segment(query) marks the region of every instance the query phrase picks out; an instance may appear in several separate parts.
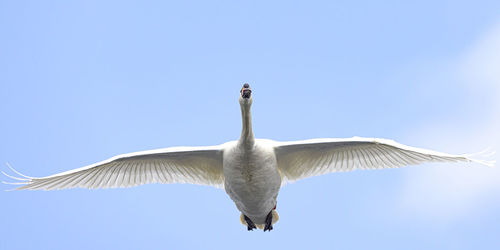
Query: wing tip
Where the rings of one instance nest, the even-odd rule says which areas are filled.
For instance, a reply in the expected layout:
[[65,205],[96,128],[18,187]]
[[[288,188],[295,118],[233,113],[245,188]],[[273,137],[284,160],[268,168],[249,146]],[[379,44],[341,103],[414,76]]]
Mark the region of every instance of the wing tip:
[[[3,175],[13,180],[18,181],[22,181],[20,182],[12,182],[2,181],[3,184],[10,185],[25,185],[23,186],[12,189],[4,190],[7,191],[13,191],[17,190],[28,189],[30,183],[31,185],[33,178],[34,177],[30,177],[23,174],[16,170],[7,162],[6,161],[6,165],[11,171],[20,176],[21,177],[10,175],[3,171],[0,171]],[[25,178],[20,178],[23,177]]]
[[7,162],[5,163],[8,168],[15,173],[18,174],[18,175],[31,180],[32,179],[34,179],[34,177],[32,177],[25,175],[21,173],[15,169]]
[[480,159],[477,158],[490,158],[497,154],[495,150],[494,150],[490,147],[487,148],[477,153],[476,153],[464,155],[464,157],[470,161],[471,162],[480,163],[478,164],[484,165],[490,167],[494,167],[496,163],[496,160]]
[[478,163],[482,165],[484,165],[488,167],[495,167],[496,163],[496,160],[484,160],[472,159],[468,159],[472,162]]

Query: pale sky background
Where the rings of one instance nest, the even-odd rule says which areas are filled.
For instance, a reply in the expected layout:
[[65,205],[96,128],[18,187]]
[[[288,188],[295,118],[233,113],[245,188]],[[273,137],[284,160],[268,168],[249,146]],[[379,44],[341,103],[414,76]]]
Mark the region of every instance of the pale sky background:
[[[285,141],[314,138],[363,136],[389,138],[405,144],[453,153],[474,153],[489,147],[499,151],[500,140],[500,1],[419,1],[415,3],[360,1],[309,1],[293,4],[288,1],[184,1],[180,4],[163,1],[0,1],[0,169],[9,172],[5,162],[27,175],[44,176],[94,163],[118,154],[172,146],[214,145],[237,139],[240,132],[239,90],[244,82],[250,83],[254,92],[253,117],[256,137]],[[341,173],[307,179],[283,187],[278,198],[279,221],[272,232],[248,231],[239,223],[239,212],[224,191],[210,187],[183,184],[149,185],[126,189],[0,192],[0,249],[416,249],[500,249],[500,170],[473,164],[434,164],[398,169]]]

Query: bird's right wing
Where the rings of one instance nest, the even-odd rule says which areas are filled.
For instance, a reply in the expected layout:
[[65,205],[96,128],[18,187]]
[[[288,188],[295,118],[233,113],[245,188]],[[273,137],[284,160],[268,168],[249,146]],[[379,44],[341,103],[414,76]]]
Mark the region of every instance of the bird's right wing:
[[403,145],[391,140],[375,138],[368,138],[355,137],[351,138],[336,138],[286,142],[276,142],[275,151],[279,170],[283,178],[283,184],[287,181],[292,181],[333,172],[350,171],[356,169],[371,169],[392,168],[419,164],[427,162],[469,162],[473,161],[486,165],[493,165],[495,161],[484,161],[473,159],[468,155],[454,155]]
[[16,189],[43,190],[68,189],[77,187],[94,189],[101,188],[131,187],[148,183],[189,183],[194,184],[209,185],[217,187],[222,187],[224,183],[224,177],[222,167],[222,146],[212,146],[208,147],[177,147],[145,151],[128,154],[120,155],[101,162],[84,167],[68,171],[45,177],[36,178],[23,175],[13,169],[11,169],[23,177],[15,177],[5,174],[14,179],[23,181],[19,183],[14,183],[24,185]]

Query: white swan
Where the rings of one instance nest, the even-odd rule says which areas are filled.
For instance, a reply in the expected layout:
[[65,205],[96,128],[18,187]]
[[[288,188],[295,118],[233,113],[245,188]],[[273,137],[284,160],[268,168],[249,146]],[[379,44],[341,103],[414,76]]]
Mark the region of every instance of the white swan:
[[250,109],[252,102],[252,92],[248,84],[244,84],[239,99],[242,117],[242,131],[240,139],[216,146],[200,147],[174,147],[120,155],[95,164],[45,177],[36,178],[23,175],[11,168],[19,177],[10,176],[3,172],[7,176],[23,182],[10,184],[22,184],[16,189],[50,190],[80,187],[85,188],[105,188],[128,187],[151,183],[190,183],[224,187],[227,193],[242,213],[240,220],[250,231],[257,227],[271,230],[278,217],[275,211],[279,189],[285,182],[323,174],[340,171],[348,171],[356,169],[372,169],[391,168],[430,162],[476,162],[491,166],[495,161],[485,161],[469,158],[470,155],[454,155],[406,146],[387,139],[365,138],[356,137],[345,139],[319,139],[289,142],[280,142],[263,139],[255,139],[252,130]]

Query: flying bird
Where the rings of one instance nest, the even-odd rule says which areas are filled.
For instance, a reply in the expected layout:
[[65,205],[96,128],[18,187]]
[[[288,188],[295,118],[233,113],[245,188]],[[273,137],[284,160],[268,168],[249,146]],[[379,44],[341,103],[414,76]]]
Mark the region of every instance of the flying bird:
[[246,82],[240,90],[239,103],[241,108],[242,124],[241,137],[236,141],[231,141],[217,146],[195,147],[173,147],[119,155],[95,164],[45,177],[30,177],[22,174],[10,167],[19,177],[9,175],[2,171],[7,176],[22,182],[7,184],[19,184],[18,190],[52,190],[74,188],[107,188],[130,187],[150,183],[186,183],[208,185],[223,188],[241,212],[240,221],[250,231],[257,228],[270,231],[279,218],[276,210],[277,198],[280,188],[286,183],[309,177],[330,173],[358,169],[372,169],[393,168],[429,162],[475,162],[486,165],[492,166],[495,161],[487,161],[470,158],[471,155],[454,155],[403,145],[388,139],[354,137],[350,138],[328,138],[286,142],[254,138],[251,115],[252,90]]

